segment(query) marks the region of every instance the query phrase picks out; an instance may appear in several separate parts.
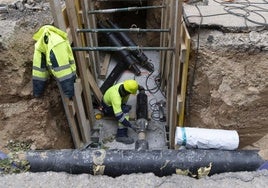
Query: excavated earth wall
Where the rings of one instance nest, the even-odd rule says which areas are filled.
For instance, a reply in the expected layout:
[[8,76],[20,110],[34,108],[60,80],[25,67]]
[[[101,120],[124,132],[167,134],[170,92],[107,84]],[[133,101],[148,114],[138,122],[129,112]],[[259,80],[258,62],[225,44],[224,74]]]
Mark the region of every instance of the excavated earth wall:
[[0,65],[1,72],[0,77],[0,150],[8,153],[8,145],[18,141],[29,145],[34,149],[70,148],[73,147],[71,136],[58,89],[53,79],[49,82],[43,97],[38,99],[32,97],[32,84],[31,80],[32,62],[34,47],[33,33],[37,31],[42,25],[52,23],[53,19],[49,9],[49,3],[45,2],[31,6],[39,8],[35,9],[26,8],[22,10],[17,9],[15,4],[9,3],[8,13],[1,14],[0,27]]
[[[252,31],[245,33],[228,33],[215,30],[202,29],[198,32],[192,33],[192,46],[191,61],[188,91],[191,91],[190,99],[190,105],[186,106],[189,112],[188,121],[187,125],[208,128],[213,128],[237,130],[240,138],[240,148],[251,148],[266,150],[266,158],[268,146],[266,145],[268,137],[268,119],[267,115],[268,111],[268,85],[268,79],[267,75],[268,69],[268,41],[268,32],[264,29],[257,31]],[[197,41],[199,33],[199,42]]]

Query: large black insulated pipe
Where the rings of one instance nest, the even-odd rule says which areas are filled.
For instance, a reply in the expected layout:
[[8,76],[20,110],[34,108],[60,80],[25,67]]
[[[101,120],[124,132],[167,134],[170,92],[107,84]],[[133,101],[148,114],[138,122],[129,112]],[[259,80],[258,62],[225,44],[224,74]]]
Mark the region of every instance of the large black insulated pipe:
[[138,94],[137,96],[136,107],[136,118],[139,119],[148,119],[148,98],[146,94],[145,95],[145,90],[141,90]]
[[[148,58],[142,51],[138,50],[134,50],[130,52],[139,60],[140,65],[148,70],[148,71],[153,72],[154,70],[154,68],[151,63],[148,62]],[[137,46],[137,45],[126,33],[122,32],[117,32],[116,34],[119,38],[123,44],[123,45],[130,46]],[[112,22],[111,20],[107,20],[108,24],[115,29],[120,29],[120,28],[117,24]]]
[[86,150],[59,150],[37,151],[33,151],[25,152],[24,157],[20,153],[20,159],[26,159],[30,163],[30,172],[44,172],[48,171],[63,172],[74,174],[78,174],[85,173],[97,175],[106,175],[116,177],[124,174],[139,173],[153,173],[158,176],[167,176],[175,173],[180,170],[189,170],[189,173],[196,174],[198,169],[202,167],[208,167],[211,163],[211,169],[209,175],[226,172],[249,171],[256,171],[265,161],[258,155],[257,151],[249,150],[236,151],[214,150],[203,150],[199,149],[187,150],[125,150],[118,150],[88,149]]
[[106,79],[105,81],[100,88],[100,89],[103,95],[106,91],[106,90],[110,88],[121,75],[122,75],[123,71],[127,69],[125,64],[121,63],[118,63],[113,69],[112,71]]
[[[135,63],[135,61],[132,57],[132,55],[129,51],[125,50],[116,51],[116,52],[120,57],[121,61],[127,64],[129,69],[134,72],[134,74],[138,76],[139,74],[140,76],[141,72]],[[115,34],[111,32],[106,32],[105,35],[110,43],[111,43],[111,45],[118,47],[122,47],[123,45],[120,41],[116,36]],[[103,29],[107,28],[105,26],[105,25],[100,22],[99,21],[98,26]]]

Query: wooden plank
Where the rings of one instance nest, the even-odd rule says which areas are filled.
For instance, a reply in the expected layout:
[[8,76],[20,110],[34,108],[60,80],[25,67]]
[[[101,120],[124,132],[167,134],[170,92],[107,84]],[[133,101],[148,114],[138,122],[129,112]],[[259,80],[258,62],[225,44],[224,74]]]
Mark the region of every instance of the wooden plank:
[[182,98],[181,94],[178,94],[177,97],[177,103],[176,108],[178,115],[180,113],[182,104]]
[[[76,113],[74,105],[72,101],[70,99],[67,104],[68,104],[70,112],[70,114],[73,118],[74,117]],[[75,96],[74,97],[75,99]]]
[[[171,30],[170,34],[168,36],[167,34],[166,42],[169,48],[170,47],[175,47],[175,37],[174,39],[175,33],[175,26],[174,28],[176,17],[175,19],[175,14],[176,10],[174,10],[175,2],[176,1],[170,0],[169,3],[169,9],[167,13],[169,13],[168,16],[168,26]],[[171,63],[174,53],[173,51],[167,51],[166,54],[165,65],[165,69],[164,78],[166,81],[167,84],[169,82],[172,71],[171,68],[172,63]]]
[[[170,104],[177,104],[177,95],[173,95],[177,93],[177,89],[178,83],[177,84],[178,73],[180,72],[179,67],[180,48],[181,40],[181,25],[182,5],[182,1],[178,0],[175,0],[175,6],[174,4],[176,18],[175,16],[175,31],[174,35],[175,43],[175,55],[173,61],[174,59],[172,66],[171,85],[172,83],[171,90],[171,94],[173,93],[171,96]],[[169,118],[170,136],[170,144],[169,146],[172,150],[175,146],[175,132],[178,121],[177,122],[178,117],[177,116],[176,105],[171,105],[169,111]]]
[[[167,27],[167,8],[163,8],[161,11],[161,29],[166,29]],[[159,65],[160,69],[161,78],[163,78],[164,68],[165,63],[164,59],[166,58],[164,58],[166,51],[160,51],[160,61]],[[160,47],[165,47],[165,38],[167,34],[168,33],[162,32],[160,34]],[[162,4],[164,5],[166,4],[166,0],[163,0]]]
[[67,101],[64,103],[69,105],[67,105],[69,109],[65,111],[67,112],[66,115],[68,118],[69,126],[72,136],[75,148],[79,148],[82,147],[83,143],[82,144],[81,139],[78,128],[75,121],[74,116],[71,115],[74,114],[75,114],[74,107],[72,106],[74,106],[72,101],[69,101],[69,103],[66,103]]
[[184,40],[182,40],[181,46],[180,61],[181,63],[185,63],[187,50]]
[[111,57],[111,54],[105,54],[105,57],[103,63],[102,63],[100,72],[99,77],[100,79],[104,79],[106,78],[106,74],[107,74],[110,61]]
[[179,116],[179,123],[178,121],[179,126],[184,126],[185,116],[185,105],[187,85],[188,71],[189,63],[190,49],[190,45],[191,39],[186,27],[184,23],[182,26],[182,30],[184,31],[184,38],[186,50],[185,58],[185,62],[183,68],[181,84],[181,92],[182,102],[180,111]]
[[66,28],[69,28],[70,25],[69,22],[66,9],[66,7],[65,5],[62,9],[62,14],[64,18],[64,21]]
[[66,11],[66,7],[61,5],[60,0],[50,0],[50,5],[51,11],[53,18],[53,25],[66,32],[68,36],[69,41],[72,42],[72,36],[68,27],[68,25],[69,25],[67,16]]
[[[83,11],[81,9],[81,3],[80,5],[81,1],[79,0],[74,0],[76,12],[77,20],[78,28],[75,29],[82,28],[83,28],[83,23],[84,25],[82,15]],[[85,39],[86,41],[85,34],[86,33],[80,33],[81,37],[81,41],[83,47],[84,46],[86,45]]]
[[[81,1],[83,12],[82,10],[82,15],[84,26],[84,28],[89,28],[88,19],[88,0],[83,0]],[[94,56],[95,52],[89,51],[87,56],[89,61],[88,60],[89,64],[90,70],[92,73],[95,79],[97,79],[97,73],[95,65],[95,58]],[[91,44],[92,38],[90,33],[87,33],[85,34],[86,46],[90,46]]]
[[[89,10],[93,10],[94,8],[94,3],[90,0],[83,0],[81,1],[83,9],[84,27],[87,28],[93,29],[96,28],[95,18],[95,14],[91,15],[88,14]],[[93,73],[94,78],[97,79],[100,72],[100,61],[99,52],[97,51],[92,51],[88,52],[90,55],[90,64],[91,70]],[[97,38],[97,34],[95,33],[87,33],[86,38],[87,46],[94,47],[94,46],[98,46]]]
[[[86,106],[86,113],[91,125],[93,126],[94,119],[93,114],[93,108],[91,95],[91,91],[89,85],[88,74],[92,76],[88,69],[87,65],[84,62],[86,61],[84,52],[80,51],[75,51],[75,53],[76,61],[79,73],[79,77],[80,77],[83,88],[84,95],[84,99]],[[70,24],[71,31],[73,38],[73,42],[74,46],[82,46],[82,44],[81,40],[78,36],[75,28],[78,28],[78,26],[76,14],[75,5],[73,0],[66,0],[66,8],[68,16]],[[90,81],[94,83],[94,79]]]
[[[59,83],[57,81],[58,88],[59,88],[63,104],[63,105],[67,119],[70,130],[74,144],[75,148],[79,148],[83,145],[82,144],[78,128],[76,124],[75,117],[75,111],[73,101],[72,101],[65,96]],[[73,40],[72,39],[71,35],[66,28],[66,17],[64,17],[64,9],[63,9],[59,0],[50,0],[51,11],[54,19],[54,23],[53,24],[60,29],[67,32],[69,39]]]
[[[168,70],[166,69],[169,65],[169,63],[166,58],[169,56],[167,55],[171,52],[166,51],[162,51],[161,55],[160,66],[161,77],[162,79],[161,88],[164,89],[164,86],[165,88],[167,82],[167,78]],[[167,5],[165,9],[162,9],[163,19],[160,21],[164,23],[163,24],[161,27],[163,29],[165,29],[170,28],[171,24],[170,23],[170,18],[169,20],[170,15],[168,13],[170,12],[170,8],[171,4],[170,5],[170,0],[165,0],[163,4]],[[170,33],[160,33],[163,34],[159,37],[163,36],[162,37],[161,39],[162,43],[161,45],[164,47],[169,46],[169,44],[168,39],[171,34],[172,30]]]
[[72,37],[71,33],[70,28],[66,28],[66,33],[67,33],[70,44],[71,44],[73,40],[72,41]]
[[61,1],[59,0],[50,0],[50,6],[52,11],[51,12],[54,19],[54,25],[59,28],[63,30],[64,32],[66,29],[66,27],[64,19],[62,12],[62,8]]
[[[167,101],[168,118],[167,118],[169,129],[169,147],[171,147],[171,135],[173,134],[172,129],[172,124],[173,122],[171,121],[172,113],[172,109],[174,105],[173,96],[175,94],[173,90],[173,80],[172,75],[174,71],[174,69],[170,69],[170,67],[172,67],[174,63],[174,53],[176,52],[168,52],[167,55],[166,64],[168,64],[165,69],[165,78],[164,78],[168,84],[167,92],[168,90]],[[169,47],[170,47],[172,44],[174,48],[173,42],[174,39],[173,38],[175,35],[175,15],[174,15],[176,10],[175,7],[175,1],[169,1],[169,6],[170,8],[168,14],[169,12],[169,18],[168,27],[170,27],[171,32],[167,39]]]
[[101,102],[103,95],[95,81],[92,75],[89,71],[88,69],[87,71],[87,77],[93,91],[95,95],[95,96],[99,103]]
[[88,122],[85,113],[85,111],[81,95],[82,95],[82,89],[81,80],[79,79],[77,79],[77,81],[74,86],[75,88],[75,95],[76,97],[74,99],[75,103],[74,104],[78,121],[79,122],[79,126],[82,139],[84,143],[88,143],[90,140],[90,129],[89,120]]

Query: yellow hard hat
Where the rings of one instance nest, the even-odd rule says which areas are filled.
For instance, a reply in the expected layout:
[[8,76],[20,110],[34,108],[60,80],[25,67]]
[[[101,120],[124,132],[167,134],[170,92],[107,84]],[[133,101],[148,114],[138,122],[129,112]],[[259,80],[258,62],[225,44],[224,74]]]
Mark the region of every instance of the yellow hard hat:
[[138,84],[136,80],[128,80],[124,81],[123,85],[125,90],[132,94],[136,94],[136,93],[138,89]]

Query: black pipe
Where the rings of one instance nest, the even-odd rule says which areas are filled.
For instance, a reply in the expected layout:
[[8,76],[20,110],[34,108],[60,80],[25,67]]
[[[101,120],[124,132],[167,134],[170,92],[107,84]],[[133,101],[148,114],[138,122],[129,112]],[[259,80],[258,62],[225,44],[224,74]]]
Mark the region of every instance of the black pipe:
[[[134,50],[130,52],[139,60],[139,64],[143,67],[147,69],[148,71],[153,72],[154,70],[154,68],[152,64],[148,62],[148,58],[142,51],[138,50]],[[118,32],[117,35],[120,39],[123,44],[123,45],[130,46],[137,46],[137,45],[126,33],[122,32]],[[115,29],[120,29],[120,28],[117,24],[112,22],[111,20],[107,20],[108,24]]]
[[153,173],[158,176],[167,176],[176,173],[177,170],[188,170],[192,174],[197,174],[197,170],[202,167],[208,167],[211,163],[211,169],[209,175],[226,172],[249,171],[256,171],[265,161],[258,155],[258,151],[252,150],[231,151],[219,150],[203,150],[199,149],[187,150],[135,150],[106,150],[88,149],[86,150],[67,150],[35,151],[25,152],[24,158],[20,155],[21,160],[25,159],[30,163],[30,172],[44,172],[48,171],[63,172],[74,174],[79,174],[84,173],[106,175],[116,177],[124,174],[139,173]]
[[[132,57],[132,55],[129,51],[125,50],[120,50],[122,51],[116,51],[116,54],[118,54],[122,62],[126,63],[130,70],[134,72],[137,76],[141,74],[141,72],[137,66],[136,67],[135,61]],[[114,46],[119,47],[123,46],[121,42],[117,39],[115,34],[111,32],[106,32],[105,35],[110,43]],[[98,26],[103,29],[106,28],[105,25],[100,22],[99,21]]]
[[145,90],[141,90],[141,92],[140,90],[137,96],[136,107],[136,118],[139,119],[148,119],[148,103],[147,105],[148,98],[146,94],[145,95]]
[[103,95],[106,91],[106,90],[110,88],[122,74],[124,70],[128,69],[127,68],[126,65],[122,63],[118,63],[113,69],[112,71],[106,79],[105,81],[100,88],[100,89]]

